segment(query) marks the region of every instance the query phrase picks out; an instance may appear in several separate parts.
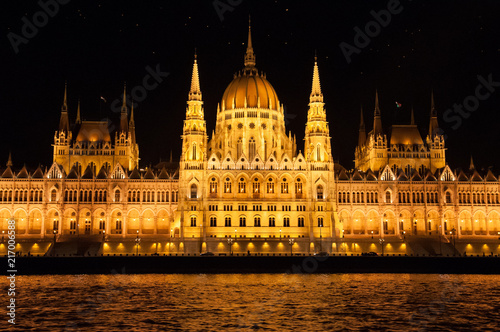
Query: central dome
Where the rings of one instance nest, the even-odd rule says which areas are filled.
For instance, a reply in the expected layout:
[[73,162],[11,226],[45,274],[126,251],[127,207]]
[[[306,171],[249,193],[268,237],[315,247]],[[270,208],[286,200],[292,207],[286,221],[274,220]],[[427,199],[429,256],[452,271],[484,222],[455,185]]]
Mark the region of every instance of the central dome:
[[274,89],[267,79],[263,75],[259,75],[256,71],[249,71],[245,70],[237,76],[236,76],[226,89],[223,95],[222,102],[226,109],[245,108],[256,108],[258,107],[278,110],[279,105],[279,99]]

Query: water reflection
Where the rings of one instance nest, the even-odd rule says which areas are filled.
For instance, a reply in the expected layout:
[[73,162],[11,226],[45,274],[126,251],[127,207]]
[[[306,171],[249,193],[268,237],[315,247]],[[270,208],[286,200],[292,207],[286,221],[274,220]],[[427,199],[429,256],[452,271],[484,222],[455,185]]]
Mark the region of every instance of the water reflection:
[[[115,274],[108,275],[46,276],[22,276],[18,278],[17,311],[18,329],[42,331],[76,330],[85,331],[214,331],[251,330],[282,331],[286,330],[309,331],[359,330],[373,329],[406,330],[498,330],[500,319],[500,276],[462,275],[341,274],[331,275],[296,275],[277,274],[241,275],[133,275]],[[7,285],[4,277],[3,286]]]

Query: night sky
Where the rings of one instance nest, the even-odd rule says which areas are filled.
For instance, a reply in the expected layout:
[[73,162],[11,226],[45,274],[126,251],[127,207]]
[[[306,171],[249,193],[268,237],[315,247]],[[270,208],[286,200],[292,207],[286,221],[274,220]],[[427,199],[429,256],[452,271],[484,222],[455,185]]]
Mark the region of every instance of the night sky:
[[354,150],[357,142],[360,107],[364,109],[367,131],[371,130],[375,88],[379,91],[383,125],[387,132],[391,124],[409,124],[411,106],[415,111],[415,118],[424,139],[428,129],[431,90],[434,90],[439,122],[447,137],[447,161],[452,168],[468,168],[471,154],[478,169],[492,167],[500,171],[500,85],[458,126],[455,120],[443,119],[445,112],[474,94],[479,83],[478,75],[500,82],[500,1],[400,1],[399,13],[391,15],[391,21],[347,62],[338,44],[344,42],[354,46],[355,26],[362,30],[374,19],[370,12],[386,9],[390,1],[281,1],[219,0],[219,4],[233,3],[220,17],[212,1],[69,1],[41,26],[36,34],[19,45],[17,55],[9,39],[9,32],[22,36],[23,16],[30,22],[42,8],[36,1],[2,1],[1,76],[0,103],[2,119],[0,123],[0,161],[3,167],[11,150],[15,168],[51,164],[53,136],[58,125],[65,81],[67,81],[70,120],[74,123],[78,98],[81,102],[82,118],[88,120],[116,119],[118,114],[112,111],[113,101],[121,97],[125,80],[129,90],[141,85],[148,66],[169,73],[135,108],[136,129],[142,167],[167,159],[172,151],[175,160],[180,156],[182,128],[195,48],[197,52],[208,133],[214,128],[216,107],[235,72],[243,68],[249,13],[252,18],[253,45],[259,70],[264,71],[286,109],[287,128],[297,135],[298,149],[303,150],[303,139],[310,92],[315,49],[317,50],[320,75],[330,129],[334,159],[347,168],[353,168]]

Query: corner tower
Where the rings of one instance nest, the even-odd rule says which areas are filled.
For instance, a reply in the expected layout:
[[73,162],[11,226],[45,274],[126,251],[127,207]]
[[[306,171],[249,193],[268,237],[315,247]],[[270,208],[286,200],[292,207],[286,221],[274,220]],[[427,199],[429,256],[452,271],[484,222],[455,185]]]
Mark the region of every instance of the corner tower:
[[323,96],[321,89],[317,59],[315,56],[315,61],[313,71],[312,90],[310,96],[309,108],[305,132],[305,145],[304,147],[306,160],[310,162],[333,162],[331,150],[331,146],[329,132],[329,125],[326,119],[326,111],[324,107]]

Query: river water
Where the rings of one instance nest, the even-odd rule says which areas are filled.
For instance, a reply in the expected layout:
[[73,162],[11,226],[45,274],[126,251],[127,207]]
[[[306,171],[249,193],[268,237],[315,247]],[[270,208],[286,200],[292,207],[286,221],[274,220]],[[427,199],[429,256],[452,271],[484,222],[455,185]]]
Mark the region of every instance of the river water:
[[[16,281],[17,295],[16,330],[31,331],[324,331],[358,330],[485,331],[500,331],[500,276],[480,275],[363,274],[294,275],[280,274],[171,275],[128,275],[118,274],[104,275],[19,276]],[[14,331],[3,313],[1,331]],[[2,277],[3,291],[7,294],[7,281]]]

